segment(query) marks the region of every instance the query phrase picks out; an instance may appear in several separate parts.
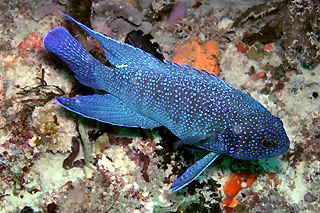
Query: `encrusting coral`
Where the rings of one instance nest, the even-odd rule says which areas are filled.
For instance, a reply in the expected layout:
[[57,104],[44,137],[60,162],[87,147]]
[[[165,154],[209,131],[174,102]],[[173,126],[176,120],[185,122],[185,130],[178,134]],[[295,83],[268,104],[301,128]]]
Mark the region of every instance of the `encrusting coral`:
[[297,59],[299,59],[303,65],[310,67],[314,66],[319,59],[320,55],[320,49],[317,43],[319,42],[320,10],[319,5],[320,5],[318,0],[296,0],[292,1],[284,0],[276,1],[269,1],[263,4],[259,4],[247,9],[233,24],[234,27],[239,27],[245,22],[247,23],[250,18],[257,19],[262,19],[263,16],[276,13],[278,14],[270,19],[257,33],[248,33],[244,35],[243,41],[248,44],[251,45],[258,41],[264,44],[273,42],[278,39],[281,39],[281,44],[284,50],[285,60],[291,67],[296,68],[297,66]]
[[214,74],[217,76],[219,75],[219,67],[217,61],[219,54],[219,47],[217,42],[213,40],[210,40],[202,44],[197,37],[192,37],[187,43],[183,44],[177,45],[176,50],[176,54],[171,62],[177,63],[181,65],[186,64],[199,70],[202,69]]
[[[5,74],[2,68],[1,61],[0,64],[0,114],[2,111],[2,103],[4,99],[5,93]],[[3,125],[4,121],[5,120],[1,117],[1,113],[0,116],[0,126]]]
[[42,38],[38,36],[33,32],[29,34],[29,35],[25,41],[20,43],[18,47],[20,56],[23,58],[24,58],[28,57],[28,53],[31,51],[35,50],[38,51],[42,49],[42,46],[43,38]]

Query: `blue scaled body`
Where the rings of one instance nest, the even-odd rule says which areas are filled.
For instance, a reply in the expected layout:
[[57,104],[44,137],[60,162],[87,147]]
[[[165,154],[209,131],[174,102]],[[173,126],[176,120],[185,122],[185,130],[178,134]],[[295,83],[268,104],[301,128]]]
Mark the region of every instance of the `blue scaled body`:
[[74,73],[76,78],[83,84],[96,89],[105,90],[109,94],[75,97],[70,99],[61,97],[57,98],[57,102],[67,109],[88,118],[116,125],[130,127],[139,127],[149,129],[161,126],[165,126],[174,134],[181,139],[177,145],[186,145],[205,150],[209,152],[205,157],[194,164],[173,184],[169,190],[174,192],[179,190],[195,179],[220,155],[224,154],[240,159],[257,159],[273,157],[286,153],[289,148],[289,141],[280,119],[274,116],[258,102],[249,96],[227,85],[223,80],[203,70],[201,72],[186,65],[182,66],[166,61],[161,61],[146,52],[127,44],[116,41],[90,29],[67,15],[63,15],[73,21],[100,43],[105,52],[106,57],[114,67],[106,67],[89,54],[66,30],[60,27],[54,29],[48,33],[44,40],[44,45],[46,49],[54,53],[67,63]]

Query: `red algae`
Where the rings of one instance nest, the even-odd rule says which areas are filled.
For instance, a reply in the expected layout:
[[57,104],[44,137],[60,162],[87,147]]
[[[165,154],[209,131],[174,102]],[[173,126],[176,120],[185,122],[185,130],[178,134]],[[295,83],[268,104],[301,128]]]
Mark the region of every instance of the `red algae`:
[[238,52],[245,53],[249,48],[249,46],[242,42],[238,42],[240,43],[235,44],[235,48],[236,47]]
[[199,1],[198,1],[192,6],[193,9],[197,9],[203,4]]
[[275,173],[272,172],[268,174],[267,183],[271,185],[272,185],[272,181],[271,183],[272,179],[275,187],[276,187],[281,184],[282,181],[278,178],[277,178]]
[[262,72],[255,74],[252,76],[253,81],[255,82],[260,79],[262,79],[266,77],[266,74]]
[[23,58],[24,58],[28,57],[28,53],[33,50],[34,50],[38,51],[42,49],[43,38],[42,37],[38,37],[33,31],[32,33],[30,33],[26,40],[26,41],[20,43],[18,47],[20,56]]
[[268,43],[264,45],[264,49],[269,51],[272,50],[272,44],[270,43]]

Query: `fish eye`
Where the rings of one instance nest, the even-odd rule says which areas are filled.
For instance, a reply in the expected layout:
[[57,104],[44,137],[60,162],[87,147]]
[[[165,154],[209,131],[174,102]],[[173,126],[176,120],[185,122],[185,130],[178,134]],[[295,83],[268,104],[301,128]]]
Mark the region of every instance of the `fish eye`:
[[271,141],[266,139],[263,139],[261,142],[262,146],[267,147],[272,147],[274,144],[275,143]]

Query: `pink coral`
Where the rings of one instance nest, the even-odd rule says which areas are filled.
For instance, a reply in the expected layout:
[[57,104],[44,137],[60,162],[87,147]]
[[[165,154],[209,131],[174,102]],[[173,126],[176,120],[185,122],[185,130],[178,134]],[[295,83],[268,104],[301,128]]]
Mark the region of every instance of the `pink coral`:
[[174,5],[173,9],[171,10],[170,15],[167,21],[167,25],[170,25],[178,21],[186,16],[187,7],[185,3],[180,1],[178,3]]

